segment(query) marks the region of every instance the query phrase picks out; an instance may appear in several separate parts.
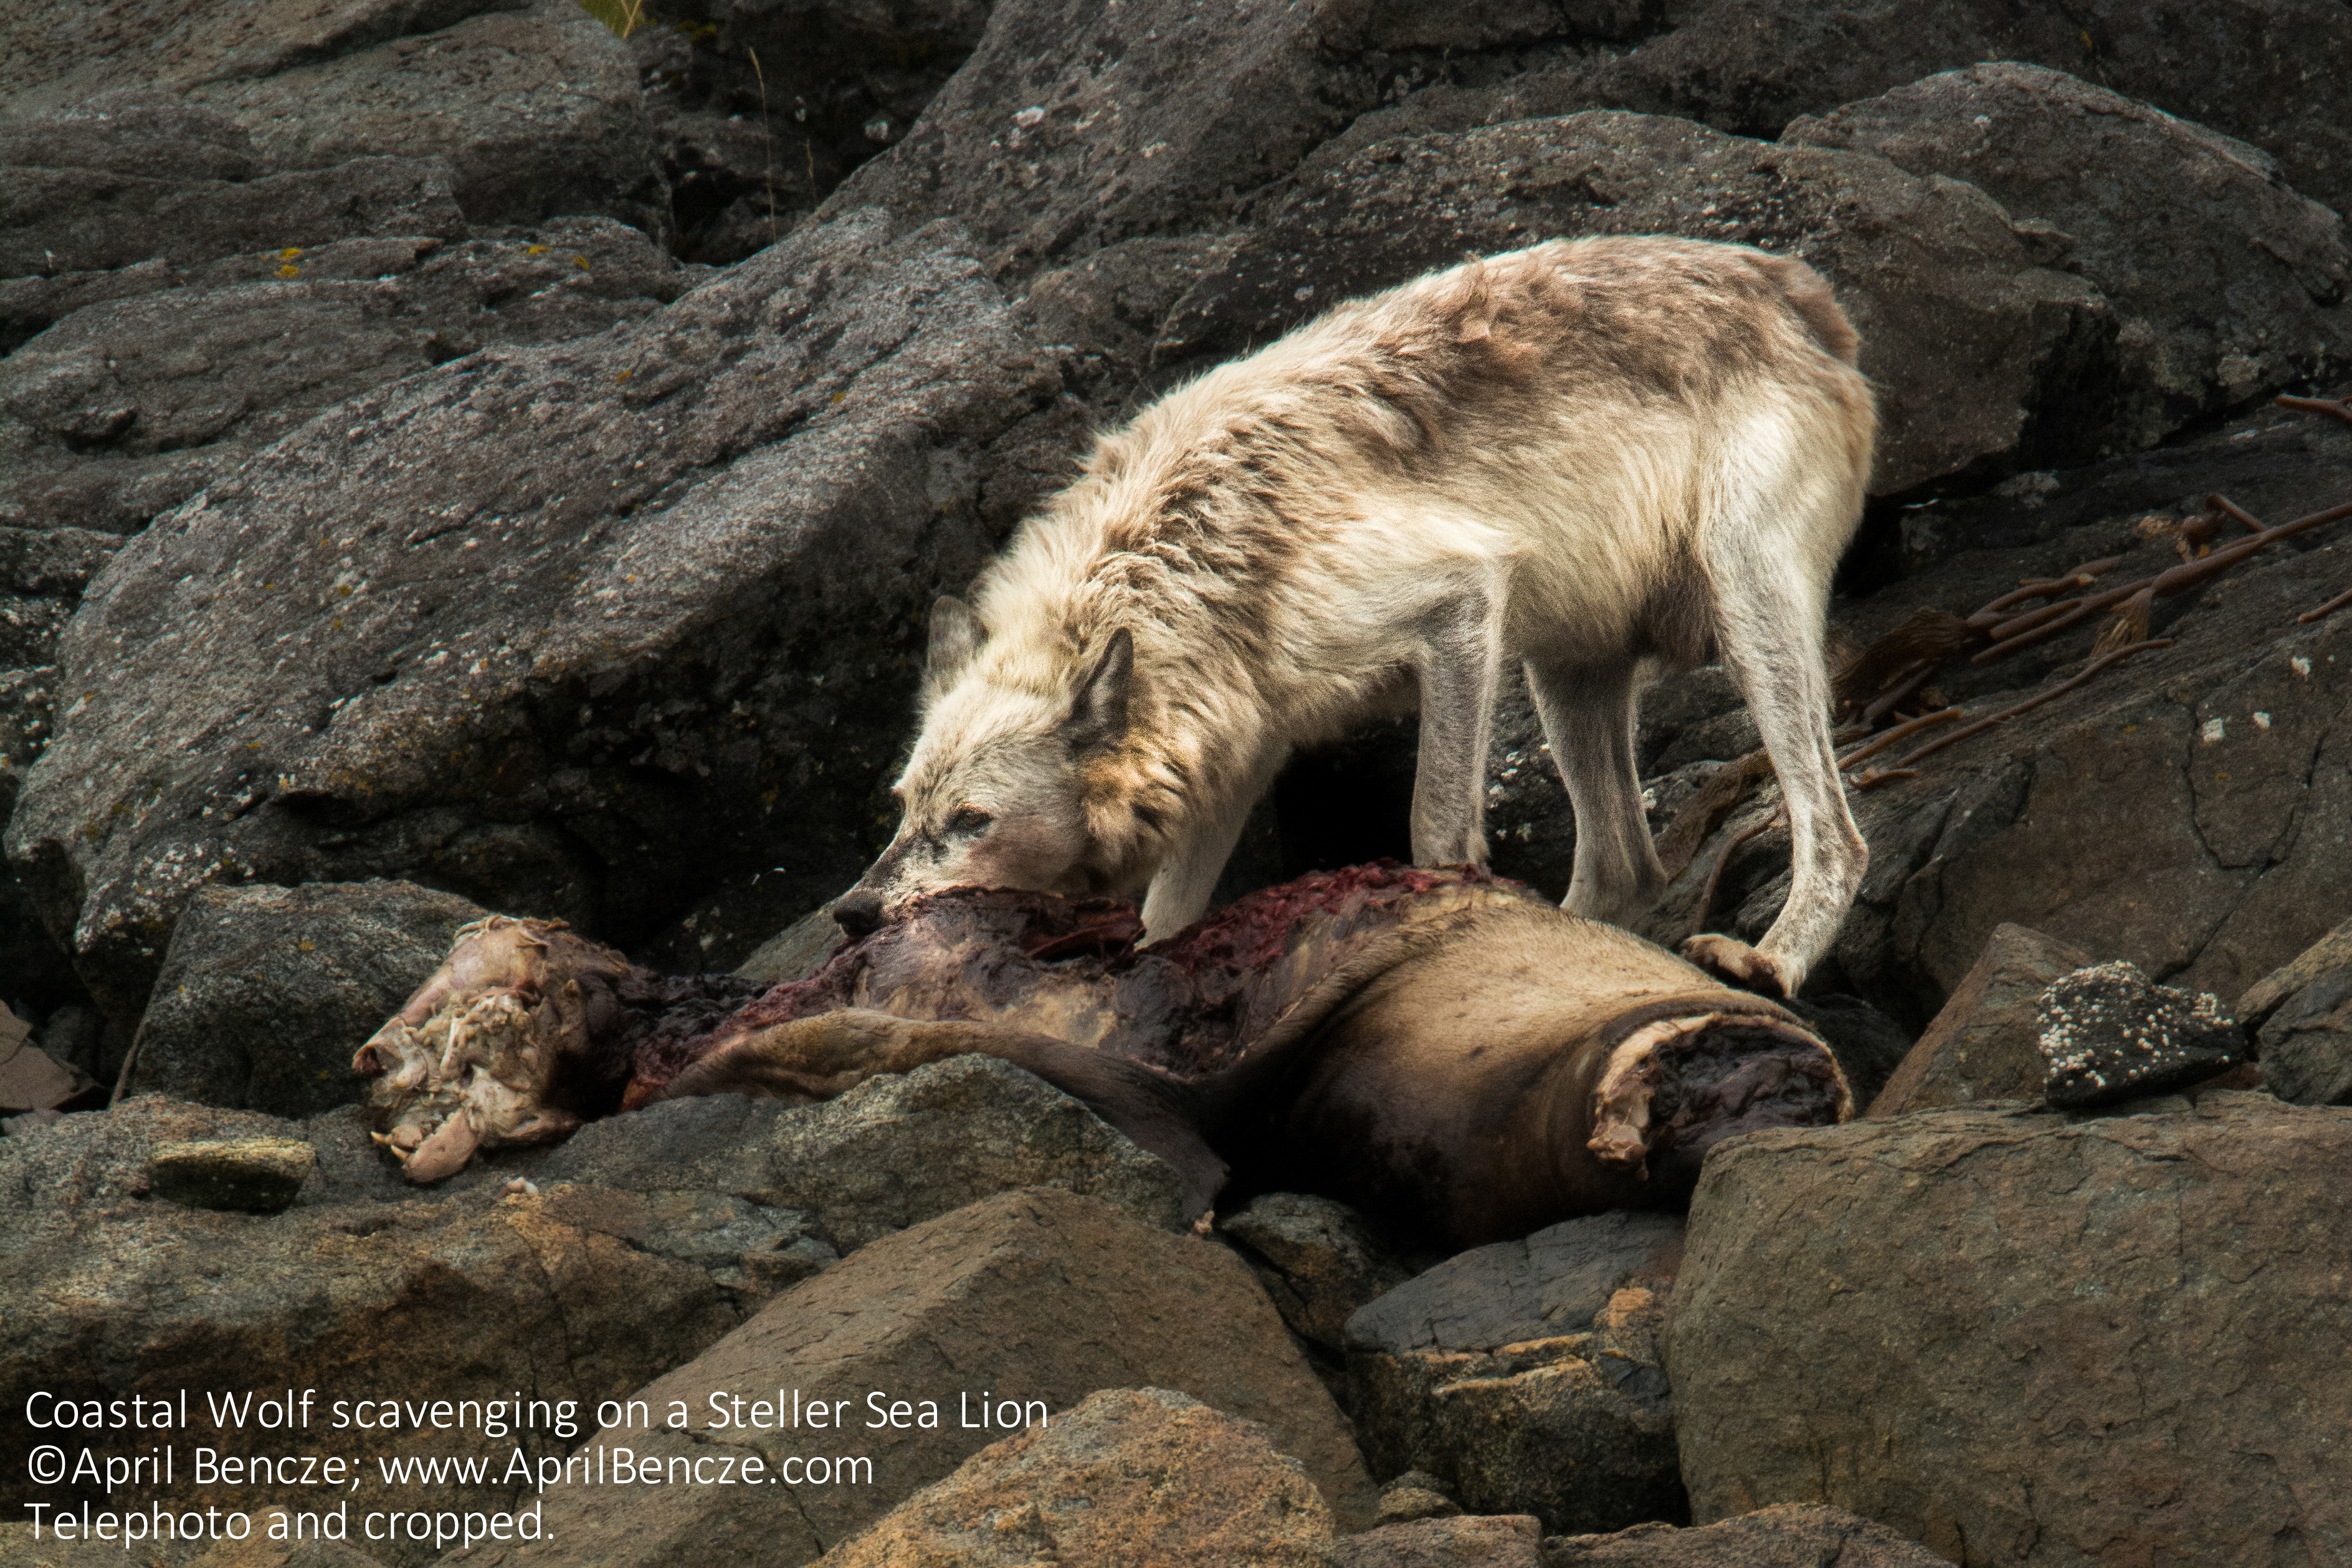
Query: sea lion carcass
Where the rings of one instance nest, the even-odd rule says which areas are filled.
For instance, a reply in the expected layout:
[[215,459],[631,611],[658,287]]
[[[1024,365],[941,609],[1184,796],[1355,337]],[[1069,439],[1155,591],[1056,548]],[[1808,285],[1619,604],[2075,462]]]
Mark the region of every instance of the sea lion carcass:
[[[845,945],[810,979],[777,988],[696,1029],[606,1007],[601,1038],[591,1009],[532,1002],[573,986],[554,944],[526,997],[501,1006],[514,1055],[609,1083],[628,1077],[630,1103],[710,1092],[825,1099],[873,1076],[971,1051],[1001,1056],[1074,1094],[1180,1170],[1193,1210],[1274,1186],[1327,1193],[1435,1241],[1469,1245],[1602,1208],[1676,1202],[1714,1141],[1758,1126],[1835,1121],[1851,1113],[1851,1097],[1828,1050],[1790,1014],[1620,930],[1575,916],[1486,873],[1364,866],[1256,893],[1169,942],[1138,948],[1133,912],[1117,904],[971,889],[929,896],[867,937]],[[380,1080],[381,1112],[436,1151],[562,1133],[527,1120],[508,1074],[479,1111],[425,1064]],[[428,993],[453,1017],[481,1010],[485,994],[444,977],[458,967],[512,977],[466,955],[463,942]],[[444,1134],[414,1112],[425,1104],[522,1134]],[[423,1039],[436,1030],[402,1016],[385,1032]]]

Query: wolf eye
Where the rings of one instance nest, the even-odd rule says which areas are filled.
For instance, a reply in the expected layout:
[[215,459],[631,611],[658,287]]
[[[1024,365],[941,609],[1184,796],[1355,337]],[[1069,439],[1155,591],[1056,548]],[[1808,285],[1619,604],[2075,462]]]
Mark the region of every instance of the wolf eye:
[[974,807],[965,807],[958,810],[950,818],[946,825],[948,832],[964,835],[973,835],[982,832],[992,823],[993,819],[991,813]]

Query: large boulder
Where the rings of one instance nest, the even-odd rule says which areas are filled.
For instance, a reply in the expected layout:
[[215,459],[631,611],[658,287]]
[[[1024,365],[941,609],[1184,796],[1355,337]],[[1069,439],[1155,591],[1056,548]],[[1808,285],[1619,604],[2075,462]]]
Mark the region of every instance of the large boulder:
[[722,0],[667,0],[660,13],[670,26],[641,25],[627,37],[645,83],[646,106],[669,177],[678,253],[697,260],[727,264],[765,246],[860,164],[899,142],[936,93],[961,68],[982,34],[991,8],[988,0],[900,0],[883,7],[851,0],[815,0],[785,7]]
[[[597,1401],[623,1395],[721,1338],[764,1293],[730,1291],[703,1259],[666,1254],[692,1226],[636,1195],[580,1187],[505,1196],[481,1189],[436,1203],[384,1204],[349,1164],[365,1140],[349,1123],[299,1123],[142,1098],[104,1114],[76,1115],[28,1136],[0,1139],[0,1244],[11,1260],[0,1291],[0,1439],[20,1453],[56,1435],[31,1427],[27,1399],[37,1389],[71,1399],[189,1396],[193,1442],[245,1453],[256,1431],[213,1419],[205,1394],[242,1397],[310,1387],[326,1399],[388,1396],[508,1401],[520,1389],[551,1403],[547,1420],[517,1419],[496,1451],[556,1457],[594,1432]],[[154,1158],[166,1145],[261,1139],[317,1145],[322,1157],[292,1209],[266,1217],[186,1207],[160,1197]],[[511,1483],[379,1485],[375,1460],[449,1454],[454,1433],[423,1421],[334,1430],[332,1448],[364,1467],[354,1507],[511,1508]],[[172,1488],[33,1487],[20,1471],[0,1481],[0,1496],[13,1511],[26,1502],[245,1507],[280,1499],[269,1489],[193,1486],[186,1447]],[[761,1239],[746,1233],[732,1262]],[[311,1429],[331,1430],[321,1405]]]
[[[444,159],[389,154],[359,158],[324,169],[261,173],[241,126],[167,92],[115,94],[24,125],[0,142],[9,198],[0,235],[0,276],[19,282],[16,293],[37,292],[22,281],[37,277],[51,295],[89,286],[84,277],[154,261],[183,267],[239,253],[312,248],[355,236],[376,235],[452,237],[462,230],[464,216],[454,197],[454,172]],[[213,152],[212,141],[226,144],[219,159],[191,168],[191,146]],[[48,166],[69,157],[89,165]],[[133,289],[152,273],[122,281]]]
[[1297,1460],[1275,1451],[1264,1428],[1166,1389],[1108,1390],[982,1451],[825,1555],[837,1568],[887,1568],[916,1563],[952,1562],[967,1568],[1024,1568],[1038,1562],[1114,1562],[1162,1568],[1328,1568],[1332,1514]]
[[1917,177],[1873,154],[1780,145],[1726,135],[1680,120],[1597,112],[1383,142],[1302,177],[1287,198],[1176,307],[1161,329],[1161,358],[1234,354],[1309,319],[1339,299],[1397,284],[1474,253],[1508,250],[1561,235],[1664,234],[1754,245],[1802,256],[1828,277],[1863,340],[1861,367],[1880,387],[1881,434],[1872,488],[1885,495],[1963,471],[2084,453],[2083,411],[2104,406],[2113,328],[2104,301],[2079,278],[2044,265],[2062,256],[2046,235],[2021,231],[1980,192],[1948,179]]
[[1655,1523],[1613,1533],[1556,1537],[1545,1542],[1547,1568],[1941,1568],[1948,1559],[1872,1521],[1837,1509],[1818,1506],[1776,1505],[1702,1527],[1680,1529]]
[[366,1098],[367,1083],[352,1070],[352,1056],[436,969],[459,928],[487,913],[466,900],[406,883],[318,883],[292,889],[263,885],[200,888],[177,927],[145,1018],[128,1085],[131,1091],[299,1119]]
[[2238,1007],[2245,1025],[2259,1028],[2258,1051],[2263,1086],[2283,1099],[2300,1104],[2352,1104],[2352,922],[2347,922],[2249,990]]
[[926,1065],[908,1074],[874,1077],[838,1099],[804,1106],[727,1095],[667,1102],[593,1124],[554,1151],[503,1161],[497,1166],[546,1183],[572,1182],[644,1192],[705,1189],[803,1214],[810,1233],[846,1254],[892,1233],[1014,1187],[1052,1186],[1088,1196],[1135,1221],[1170,1231],[1183,1229],[1182,1186],[1175,1172],[1067,1095],[1000,1059],[971,1054]]
[[1236,193],[1269,183],[1370,102],[1369,83],[1340,85],[1330,51],[1353,33],[1346,8],[1328,5],[1204,7],[1181,0],[1139,0],[1109,10],[1088,0],[998,0],[971,57],[887,155],[863,165],[832,199],[826,211],[875,203],[915,221],[951,214],[971,227],[992,267],[1022,273],[1128,238],[1223,225],[1232,221]]
[[[0,486],[0,521],[33,528],[131,534],[327,408],[487,345],[557,342],[648,315],[696,282],[637,231],[609,218],[577,218],[471,239],[445,199],[446,213],[373,212],[329,190],[320,196],[348,223],[310,241],[291,224],[269,250],[33,280],[47,288],[18,291],[13,324],[39,334],[0,362],[0,450],[11,458]],[[244,246],[263,244],[283,213],[258,205],[252,232],[220,237]],[[129,214],[124,225],[138,239],[176,229],[173,215]],[[282,180],[325,180],[390,159]],[[107,298],[93,298],[92,278],[108,281]]]
[[1563,1222],[1520,1241],[1497,1243],[1459,1255],[1367,1304],[1348,1322],[1350,1406],[1373,1473],[1427,1472],[1475,1513],[1537,1515],[1550,1531],[1590,1531],[1685,1516],[1669,1396],[1657,1342],[1680,1240],[1680,1225],[1669,1217],[1617,1213]]
[[1338,1541],[1331,1554],[1331,1568],[1543,1568],[1546,1562],[1539,1522],[1529,1515],[1501,1515],[1428,1519],[1388,1525]]
[[[1362,116],[1330,150],[1341,156],[1381,138],[1601,107],[1682,116],[1741,134],[1771,138],[1792,120],[1986,60],[2026,61],[2071,73],[2252,143],[2278,159],[2294,187],[2341,211],[2352,206],[2352,138],[2339,67],[2352,53],[2352,18],[2330,0],[2265,0],[2219,7],[2195,0],[2089,0],[2062,7],[2016,5],[2002,0],[1871,0],[1829,7],[1808,0],[1700,0],[1669,6],[1578,5],[1564,8],[1580,37],[1570,47],[1515,58],[1502,51],[1467,52],[1397,75],[1394,106]],[[1467,25],[1499,12],[1538,13],[1538,7],[1477,7],[1457,13]]]
[[1734,1140],[1710,1158],[1695,1196],[1668,1349],[1684,1474],[1702,1523],[1776,1503],[1825,1503],[1863,1515],[1965,1563],[2099,1564],[2127,1552],[2156,1563],[2264,1561],[2284,1542],[2316,1562],[2352,1553],[2352,1525],[2334,1501],[2352,1490],[2352,1460],[2339,1437],[2352,1412],[2352,1372],[2336,1350],[2352,1332],[2352,1112],[2287,1107],[2263,1093],[2214,1092],[2186,1113],[2079,1121],[2018,1111],[1948,1110]]
[[[1091,1199],[1043,1188],[995,1197],[877,1242],[786,1294],[718,1346],[632,1395],[629,1419],[603,1434],[604,1445],[663,1466],[674,1456],[719,1456],[781,1479],[765,1487],[657,1487],[621,1500],[609,1488],[561,1483],[543,1493],[550,1543],[477,1550],[476,1563],[805,1563],[865,1529],[995,1439],[1042,1426],[1049,1434],[1069,1408],[1100,1389],[1165,1388],[1262,1425],[1275,1451],[1294,1458],[1342,1528],[1370,1523],[1372,1497],[1344,1420],[1306,1365],[1244,1264],[1214,1243],[1146,1228]],[[688,1427],[664,1425],[674,1402],[683,1402]],[[824,1456],[825,1475],[788,1460]],[[713,1426],[714,1395],[725,1400],[726,1424]],[[782,1409],[777,1390],[797,1391],[799,1406]],[[866,1460],[865,1467],[833,1476],[842,1460]]]
[[1999,201],[2013,219],[2050,224],[2074,242],[2071,263],[2106,297],[2115,313],[2122,392],[2102,438],[2118,451],[2150,445],[2189,421],[2239,405],[2252,396],[2352,369],[2352,316],[2344,311],[2347,255],[2342,218],[2284,185],[2272,159],[2249,145],[2055,70],[1999,61],[1947,73],[1789,125],[1783,142],[1874,152],[1914,173],[1966,181]]
[[[191,889],[218,877],[285,882],[413,875],[494,906],[562,916],[671,967],[717,967],[855,877],[877,823],[872,791],[903,733],[919,658],[920,613],[940,589],[963,582],[1035,483],[1026,449],[992,459],[989,447],[1058,388],[947,225],[895,240],[880,214],[812,227],[629,328],[562,347],[484,350],[371,394],[282,440],[127,546],[63,640],[59,733],[32,770],[10,829],[11,854],[103,1006],[135,1016]],[[667,949],[649,938],[719,884],[737,904]]]
[[[476,224],[531,223],[563,214],[606,214],[659,232],[667,196],[631,55],[616,37],[570,0],[361,0],[322,7],[288,2],[226,12],[204,0],[169,0],[133,7],[88,4],[65,7],[19,40],[0,68],[0,125],[68,113],[109,93],[183,94],[195,112],[172,111],[151,136],[173,143],[171,177],[245,179],[256,171],[325,170],[379,156],[444,161],[466,218]],[[37,154],[40,168],[61,173],[109,167],[84,154],[78,135]]]

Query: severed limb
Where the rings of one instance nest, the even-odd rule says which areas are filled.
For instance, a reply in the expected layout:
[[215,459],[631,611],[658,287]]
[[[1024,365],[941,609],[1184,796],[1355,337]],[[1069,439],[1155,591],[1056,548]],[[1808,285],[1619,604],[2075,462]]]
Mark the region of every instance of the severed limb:
[[739,1034],[684,1069],[656,1099],[732,1093],[804,1103],[832,1099],[874,1076],[908,1073],[922,1065],[970,1053],[993,1056],[1026,1070],[1073,1097],[1177,1171],[1184,1186],[1188,1219],[1209,1212],[1227,1168],[1203,1138],[1193,1094],[1181,1081],[1135,1062],[1006,1023],[951,1019],[924,1019],[854,1008],[817,1014]]

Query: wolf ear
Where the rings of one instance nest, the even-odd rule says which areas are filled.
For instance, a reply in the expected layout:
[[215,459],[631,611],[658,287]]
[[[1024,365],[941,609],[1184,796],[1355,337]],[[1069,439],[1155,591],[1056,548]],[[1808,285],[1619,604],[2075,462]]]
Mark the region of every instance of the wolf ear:
[[986,641],[987,632],[974,612],[961,601],[944,594],[935,601],[929,620],[927,661],[922,695],[927,703],[949,686]]
[[1129,630],[1123,627],[1113,633],[1092,672],[1082,682],[1063,730],[1073,752],[1082,754],[1116,746],[1123,739],[1128,728],[1129,697],[1133,681],[1133,640]]

